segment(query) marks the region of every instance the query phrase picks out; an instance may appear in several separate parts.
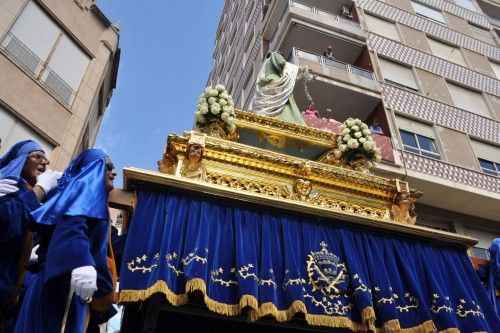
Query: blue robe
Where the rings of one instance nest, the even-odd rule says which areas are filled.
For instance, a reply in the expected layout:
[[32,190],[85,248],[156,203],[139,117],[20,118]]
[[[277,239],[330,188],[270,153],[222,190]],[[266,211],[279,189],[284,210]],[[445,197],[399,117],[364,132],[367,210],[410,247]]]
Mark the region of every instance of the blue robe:
[[[95,266],[97,273],[97,285],[98,289],[94,295],[94,299],[104,297],[110,294],[113,289],[113,282],[107,266],[107,254],[109,222],[103,219],[96,219],[79,216],[63,216],[55,225],[36,225],[41,239],[40,247],[38,251],[39,259],[39,269],[25,295],[15,332],[23,333],[32,332],[41,333],[60,332],[69,292],[72,269],[83,266]],[[84,332],[88,318],[88,306],[78,295],[72,295],[65,332],[72,333]]]
[[486,285],[487,293],[490,300],[498,317],[500,318],[500,238],[493,239],[493,241],[489,250],[490,252],[490,266],[488,279]]
[[16,183],[20,191],[0,197],[0,312],[5,320],[10,320],[15,314],[14,308],[18,295],[18,283],[21,279],[25,269],[22,256],[25,251],[31,250],[29,242],[28,229],[31,219],[30,212],[38,207],[39,205],[36,195],[32,190],[28,189],[24,181],[20,180]]

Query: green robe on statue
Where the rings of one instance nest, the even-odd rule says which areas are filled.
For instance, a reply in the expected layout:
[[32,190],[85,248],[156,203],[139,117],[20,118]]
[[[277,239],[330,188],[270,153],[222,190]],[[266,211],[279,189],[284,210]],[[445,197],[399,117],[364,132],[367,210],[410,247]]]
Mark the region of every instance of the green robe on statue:
[[285,121],[302,125],[306,125],[293,97],[293,91],[299,68],[295,65],[287,62],[281,54],[274,51],[265,62],[259,73],[256,96],[253,102],[253,111],[259,114],[278,118]]

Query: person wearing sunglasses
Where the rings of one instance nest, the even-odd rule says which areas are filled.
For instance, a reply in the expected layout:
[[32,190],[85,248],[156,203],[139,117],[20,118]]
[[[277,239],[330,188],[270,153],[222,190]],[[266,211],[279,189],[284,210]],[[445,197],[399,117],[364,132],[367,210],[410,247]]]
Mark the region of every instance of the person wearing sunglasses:
[[26,140],[15,144],[9,151],[0,157],[0,332],[10,321],[15,320],[16,306],[26,266],[28,262],[32,248],[32,235],[29,231],[30,221],[29,213],[38,207],[48,192],[55,188],[60,173],[46,169],[49,163],[41,146],[33,140]]
[[39,268],[26,292],[14,332],[84,332],[89,303],[92,310],[101,311],[109,308],[114,287],[114,282],[107,263],[110,225],[107,201],[109,193],[113,188],[113,182],[116,172],[110,159],[101,149],[88,149],[75,158],[64,172],[58,186],[58,193],[53,196],[42,206],[31,213],[36,230],[40,236],[40,246],[37,252]]

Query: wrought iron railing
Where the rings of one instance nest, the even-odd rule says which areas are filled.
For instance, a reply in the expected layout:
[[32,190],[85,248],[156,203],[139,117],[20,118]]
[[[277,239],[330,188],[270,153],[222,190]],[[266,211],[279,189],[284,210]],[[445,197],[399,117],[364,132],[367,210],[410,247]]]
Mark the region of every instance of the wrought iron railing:
[[9,32],[2,42],[0,47],[6,54],[10,58],[26,70],[35,79],[40,82],[61,101],[67,105],[71,105],[76,94],[76,92],[51,68],[42,60],[27,46],[23,43],[11,33]]
[[313,61],[337,69],[359,76],[372,80],[376,79],[375,78],[373,72],[335,59],[331,59],[308,51],[301,50],[295,47],[292,52],[293,57],[297,57]]

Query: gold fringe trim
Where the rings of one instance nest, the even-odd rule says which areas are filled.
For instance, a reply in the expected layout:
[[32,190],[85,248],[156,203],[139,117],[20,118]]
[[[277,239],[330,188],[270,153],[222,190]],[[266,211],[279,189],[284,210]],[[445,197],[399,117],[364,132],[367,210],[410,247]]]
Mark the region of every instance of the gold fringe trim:
[[173,305],[178,306],[182,305],[187,304],[188,301],[187,294],[178,295],[171,291],[167,285],[163,280],[159,280],[147,289],[143,290],[123,290],[119,292],[118,303],[129,302],[136,302],[145,300],[154,294],[159,292],[164,294],[169,302]]
[[[400,323],[398,319],[394,319],[388,321],[384,323],[382,327],[374,329],[373,331],[379,333],[385,333],[388,329],[392,332],[399,333],[436,333],[438,332],[436,327],[432,320],[427,321],[414,327],[408,328],[401,328]],[[458,329],[457,331],[451,332],[439,332],[442,333],[459,333]]]
[[[204,301],[208,309],[213,312],[223,315],[234,316],[241,314],[241,310],[246,307],[250,307],[249,316],[249,320],[254,321],[266,316],[272,316],[279,322],[285,322],[290,320],[298,313],[304,314],[306,322],[310,325],[319,326],[323,326],[349,329],[354,332],[365,332],[368,330],[378,333],[384,333],[389,330],[395,333],[431,333],[438,332],[432,320],[427,321],[415,327],[402,329],[398,319],[389,320],[383,324],[383,327],[375,328],[375,321],[376,317],[373,307],[367,307],[361,311],[362,324],[355,322],[346,317],[322,315],[308,314],[305,304],[301,301],[295,300],[287,310],[278,310],[274,304],[269,302],[259,305],[257,299],[251,295],[242,295],[238,304],[225,304],[209,298],[206,292],[206,285],[204,280],[197,278],[187,281],[184,294],[176,294],[170,290],[165,281],[159,280],[146,290],[123,290],[119,292],[118,299],[118,303],[133,302],[143,301],[156,293],[163,293],[168,301],[175,306],[187,304],[188,300],[188,293],[196,291],[202,292],[204,296]],[[460,333],[459,329],[453,328],[449,328],[438,333]],[[477,333],[488,333],[486,332],[474,332]]]
[[300,313],[307,313],[305,305],[302,301],[296,300],[292,304],[288,309],[284,310],[278,310],[274,304],[270,302],[264,303],[256,310],[252,309],[249,314],[249,318],[251,321],[255,321],[262,317],[266,316],[271,315],[279,322],[285,322],[291,320],[295,314]]
[[374,331],[376,330],[375,325],[376,315],[373,307],[365,307],[361,312],[361,314],[362,322],[366,324],[366,327],[370,330]]
[[387,332],[388,330],[392,332],[401,332],[401,329],[400,324],[398,319],[393,319],[383,323],[383,328],[378,328],[379,332]]
[[309,325],[320,326],[325,326],[341,328],[346,328],[351,330],[355,332],[366,332],[366,326],[363,324],[354,322],[346,317],[334,316],[320,315],[316,315],[306,314],[305,317],[306,320]]
[[439,333],[460,333],[460,331],[458,329],[454,328],[450,328],[448,329],[444,329],[446,330],[439,331]]

